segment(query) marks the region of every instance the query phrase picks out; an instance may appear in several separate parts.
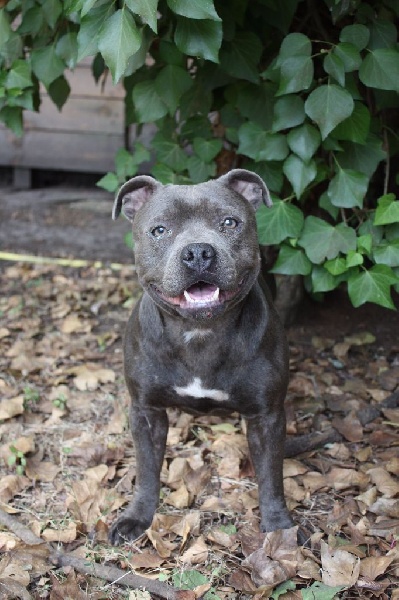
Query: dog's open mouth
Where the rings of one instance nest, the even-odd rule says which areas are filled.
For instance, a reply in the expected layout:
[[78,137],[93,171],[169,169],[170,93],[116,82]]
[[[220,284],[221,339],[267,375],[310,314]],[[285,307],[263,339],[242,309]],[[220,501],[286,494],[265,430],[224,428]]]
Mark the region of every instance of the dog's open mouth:
[[159,288],[153,287],[159,296],[165,301],[173,305],[184,309],[209,308],[221,305],[232,298],[237,295],[241,287],[241,283],[235,290],[222,290],[215,285],[203,281],[199,281],[188,288],[180,295],[174,297],[165,295]]

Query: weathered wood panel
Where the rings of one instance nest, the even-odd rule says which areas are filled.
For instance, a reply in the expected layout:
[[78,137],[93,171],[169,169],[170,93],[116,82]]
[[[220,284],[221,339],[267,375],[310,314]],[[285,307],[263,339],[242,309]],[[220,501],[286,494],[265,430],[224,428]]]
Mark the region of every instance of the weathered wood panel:
[[123,140],[120,135],[113,135],[100,133],[92,134],[83,134],[79,132],[65,132],[38,130],[27,131],[22,138],[17,138],[8,130],[0,128],[0,164],[21,167],[78,171],[98,173],[103,173],[114,168],[114,156],[117,150],[123,146]]
[[124,103],[118,99],[88,98],[83,99],[74,97],[69,98],[60,112],[48,96],[42,96],[42,100],[40,112],[26,111],[24,115],[24,131],[28,131],[37,129],[42,130],[88,132],[97,132],[113,134],[120,134],[123,139],[124,125]]
[[124,145],[124,90],[122,84],[113,87],[111,77],[106,78],[103,85],[95,83],[90,67],[91,58],[76,67],[75,71],[65,73],[71,88],[70,96],[60,113],[42,87],[41,94],[42,101],[39,113],[26,111],[24,115],[24,134],[22,138],[18,138],[10,131],[0,124],[0,165],[28,168],[53,169],[101,173],[114,169],[114,160],[115,152]]

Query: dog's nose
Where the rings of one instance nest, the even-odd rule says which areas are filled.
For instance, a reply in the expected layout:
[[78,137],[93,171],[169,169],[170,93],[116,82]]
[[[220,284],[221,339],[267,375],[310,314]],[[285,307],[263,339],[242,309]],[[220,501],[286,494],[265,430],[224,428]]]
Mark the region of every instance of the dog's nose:
[[197,273],[201,273],[209,269],[216,255],[214,248],[210,244],[202,243],[193,243],[184,247],[181,253],[181,260],[188,268],[197,272]]

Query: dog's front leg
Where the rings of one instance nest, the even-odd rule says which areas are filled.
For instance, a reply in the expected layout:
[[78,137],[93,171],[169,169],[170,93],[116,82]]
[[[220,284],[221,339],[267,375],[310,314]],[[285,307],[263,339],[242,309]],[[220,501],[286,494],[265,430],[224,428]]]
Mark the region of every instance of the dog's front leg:
[[265,532],[293,527],[293,522],[285,503],[283,483],[283,466],[285,431],[285,416],[283,411],[257,415],[247,420],[247,433],[250,452],[258,481],[259,493],[259,505],[261,516],[261,530]]
[[136,539],[150,526],[159,501],[160,483],[160,475],[165,449],[168,427],[168,418],[165,410],[161,410],[132,407],[130,415],[130,421],[135,449],[136,461],[136,479],[133,497],[128,506],[121,515],[114,523],[109,534],[110,541],[116,545]]

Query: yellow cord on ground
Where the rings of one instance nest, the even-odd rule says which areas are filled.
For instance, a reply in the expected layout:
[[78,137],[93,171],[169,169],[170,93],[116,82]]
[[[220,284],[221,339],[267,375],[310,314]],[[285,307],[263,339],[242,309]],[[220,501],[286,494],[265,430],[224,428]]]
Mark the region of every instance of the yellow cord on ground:
[[55,258],[21,254],[9,252],[0,251],[0,260],[9,261],[24,262],[36,264],[53,264],[62,266],[78,268],[83,267],[90,267],[99,268],[108,267],[114,270],[120,270],[129,265],[118,263],[106,263],[99,261],[93,261],[81,259]]

